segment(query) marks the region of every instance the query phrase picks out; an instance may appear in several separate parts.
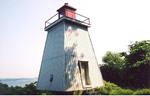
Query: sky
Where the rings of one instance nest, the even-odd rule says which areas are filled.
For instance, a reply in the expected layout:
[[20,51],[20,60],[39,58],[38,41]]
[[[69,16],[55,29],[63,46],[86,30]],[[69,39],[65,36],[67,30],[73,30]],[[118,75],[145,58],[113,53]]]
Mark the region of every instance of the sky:
[[89,29],[89,33],[92,40],[93,45],[99,64],[102,64],[102,58],[107,51],[117,52],[128,51],[128,45],[136,41],[146,40],[150,39],[150,0],[0,0],[0,59],[0,78],[15,78],[38,77],[39,72],[45,43],[47,32],[44,31],[44,22],[49,18],[55,14],[57,9],[64,5],[66,2],[70,5],[76,8],[78,13],[82,14],[90,18],[91,22],[91,26]]

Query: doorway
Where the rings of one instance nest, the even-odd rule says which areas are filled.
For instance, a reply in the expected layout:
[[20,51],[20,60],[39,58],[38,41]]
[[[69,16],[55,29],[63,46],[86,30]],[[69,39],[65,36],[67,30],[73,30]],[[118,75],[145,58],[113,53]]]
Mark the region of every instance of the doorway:
[[88,61],[78,61],[78,64],[80,72],[81,80],[84,87],[85,85],[85,87],[89,85],[91,85],[89,74],[89,70]]

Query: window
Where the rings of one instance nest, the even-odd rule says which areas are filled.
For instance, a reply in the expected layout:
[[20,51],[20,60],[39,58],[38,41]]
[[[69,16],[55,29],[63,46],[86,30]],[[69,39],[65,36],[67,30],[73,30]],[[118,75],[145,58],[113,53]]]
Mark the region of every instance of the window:
[[66,10],[66,16],[71,18],[74,19],[75,19],[75,12],[71,10],[67,9]]
[[52,82],[53,80],[53,74],[50,74],[50,78],[49,81]]

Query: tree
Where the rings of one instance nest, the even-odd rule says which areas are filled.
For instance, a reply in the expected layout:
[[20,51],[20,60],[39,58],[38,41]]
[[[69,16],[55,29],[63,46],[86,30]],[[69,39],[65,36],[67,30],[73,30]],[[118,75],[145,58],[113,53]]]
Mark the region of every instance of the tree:
[[145,40],[140,42],[136,42],[133,44],[129,45],[129,54],[125,56],[126,60],[126,63],[127,67],[137,67],[141,65],[142,64],[150,64],[150,40]]
[[[150,86],[150,40],[145,40],[140,42],[136,42],[133,44],[129,45],[129,53],[125,56],[126,66],[125,71],[125,75],[123,76],[127,76],[129,77],[124,80],[128,81],[127,84],[127,85],[131,87],[132,86],[134,86],[136,88],[141,88],[139,87],[146,88],[144,87],[149,88]],[[131,75],[128,75],[129,74]]]
[[104,62],[108,65],[110,66],[108,67],[112,67],[116,69],[122,69],[125,63],[124,57],[120,54],[118,53],[113,53],[109,51],[108,51],[104,57],[103,58],[103,62]]
[[150,40],[143,40],[145,41],[136,42],[130,45],[129,46],[129,51],[127,52],[116,53],[108,52],[106,54],[103,58],[103,62],[104,62],[107,64],[101,67],[102,73],[104,80],[116,83],[117,84],[124,87],[137,88],[150,88]]
[[105,62],[105,65],[103,66],[101,66],[102,75],[104,79],[104,80],[116,83],[116,84],[120,84],[122,81],[122,74],[121,76],[122,72],[122,68],[123,68],[125,63],[124,58],[120,53],[113,53],[108,51],[104,57],[103,58],[103,62]]

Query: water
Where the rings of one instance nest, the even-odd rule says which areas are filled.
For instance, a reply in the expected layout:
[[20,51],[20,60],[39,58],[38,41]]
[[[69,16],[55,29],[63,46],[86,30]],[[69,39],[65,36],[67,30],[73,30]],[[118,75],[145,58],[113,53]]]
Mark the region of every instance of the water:
[[12,87],[18,86],[23,87],[27,84],[29,84],[37,81],[37,78],[16,78],[18,79],[14,78],[8,78],[4,79],[0,79],[0,83],[7,84],[9,86],[14,86]]

